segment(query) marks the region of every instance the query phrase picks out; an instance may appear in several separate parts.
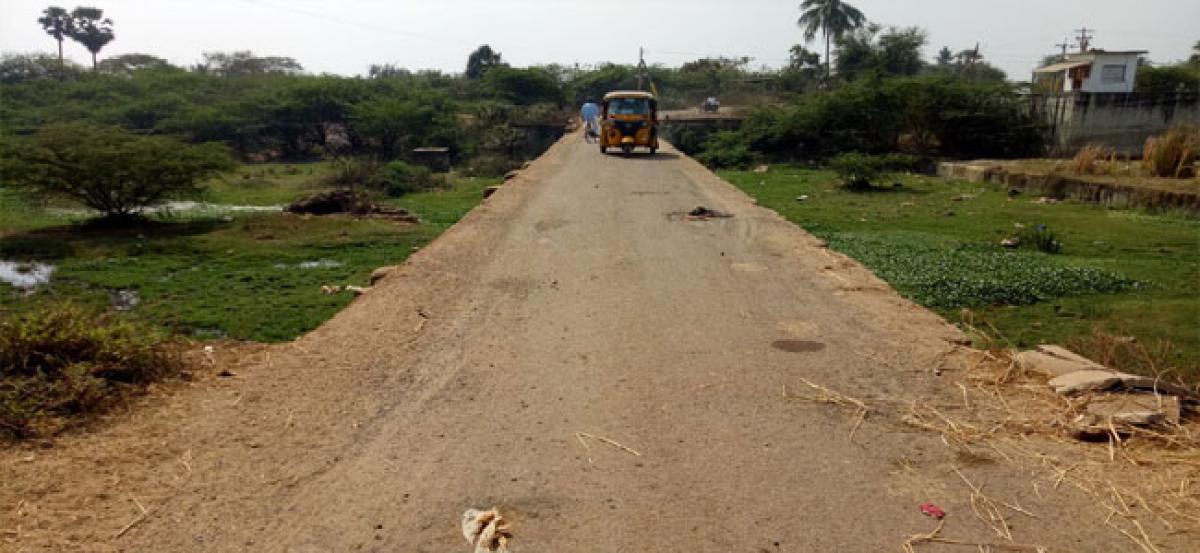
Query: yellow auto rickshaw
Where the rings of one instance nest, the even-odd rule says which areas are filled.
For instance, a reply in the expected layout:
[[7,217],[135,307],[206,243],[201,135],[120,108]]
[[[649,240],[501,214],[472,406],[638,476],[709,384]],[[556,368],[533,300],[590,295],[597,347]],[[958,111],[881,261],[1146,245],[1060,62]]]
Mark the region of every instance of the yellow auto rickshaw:
[[657,101],[654,95],[648,92],[636,91],[615,91],[604,95],[601,115],[602,119],[599,144],[602,153],[606,153],[609,148],[620,148],[623,153],[629,154],[637,147],[647,147],[652,155],[659,148],[657,132],[658,120]]

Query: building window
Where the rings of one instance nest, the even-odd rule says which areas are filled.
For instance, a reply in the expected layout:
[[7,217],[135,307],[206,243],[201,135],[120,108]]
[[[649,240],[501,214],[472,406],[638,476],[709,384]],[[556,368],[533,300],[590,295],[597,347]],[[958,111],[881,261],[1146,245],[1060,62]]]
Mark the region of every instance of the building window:
[[1104,65],[1102,69],[1101,79],[1102,83],[1124,83],[1126,80],[1126,65]]

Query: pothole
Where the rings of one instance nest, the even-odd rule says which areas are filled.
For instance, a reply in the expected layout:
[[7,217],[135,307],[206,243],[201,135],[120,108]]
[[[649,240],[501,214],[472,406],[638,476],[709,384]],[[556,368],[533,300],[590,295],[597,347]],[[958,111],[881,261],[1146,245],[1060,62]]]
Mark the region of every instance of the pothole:
[[665,214],[668,220],[678,220],[701,221],[716,218],[730,218],[734,216],[729,213],[711,209],[703,206],[699,206],[687,212],[681,211],[676,211]]

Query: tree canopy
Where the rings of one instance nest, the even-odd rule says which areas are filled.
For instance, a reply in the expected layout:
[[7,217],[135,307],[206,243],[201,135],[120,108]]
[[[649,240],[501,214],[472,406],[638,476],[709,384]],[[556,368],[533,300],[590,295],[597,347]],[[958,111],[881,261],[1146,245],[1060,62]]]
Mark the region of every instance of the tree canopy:
[[187,145],[171,138],[138,136],[118,128],[72,124],[47,126],[38,132],[32,142],[8,143],[2,145],[5,162],[0,168],[0,173],[9,182],[32,189],[41,194],[66,198],[96,210],[108,218],[124,219],[135,217],[141,210],[182,194],[199,192],[198,182],[213,175],[233,169],[234,164],[225,147],[218,144]]
[[72,25],[69,34],[70,38],[83,45],[92,54],[93,69],[97,69],[97,55],[108,43],[115,39],[112,20],[103,16],[103,10],[89,7],[77,7],[71,14]]
[[494,51],[490,46],[485,44],[479,47],[469,55],[464,77],[474,80],[483,78],[488,71],[495,67],[506,66],[502,59],[501,53]]
[[825,42],[826,79],[830,77],[831,68],[830,59],[831,46],[834,41],[840,39],[847,33],[860,28],[866,23],[866,16],[855,7],[840,0],[804,0],[800,7],[802,14],[797,23],[802,27],[805,40],[809,42],[814,40],[818,32],[823,34]]

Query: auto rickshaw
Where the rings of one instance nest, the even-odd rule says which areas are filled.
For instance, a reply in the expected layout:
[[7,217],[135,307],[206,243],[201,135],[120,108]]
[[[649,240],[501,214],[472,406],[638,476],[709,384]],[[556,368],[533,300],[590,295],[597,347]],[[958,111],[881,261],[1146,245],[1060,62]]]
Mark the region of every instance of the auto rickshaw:
[[635,147],[647,147],[652,155],[659,147],[657,132],[658,120],[657,101],[654,95],[648,92],[636,91],[615,91],[604,95],[601,114],[600,151],[605,154],[609,148],[620,148],[624,154],[632,153]]

